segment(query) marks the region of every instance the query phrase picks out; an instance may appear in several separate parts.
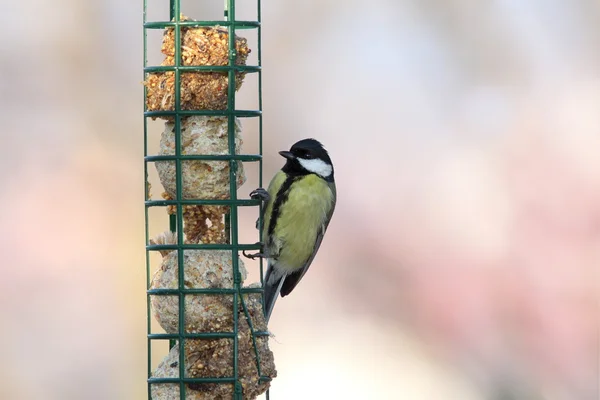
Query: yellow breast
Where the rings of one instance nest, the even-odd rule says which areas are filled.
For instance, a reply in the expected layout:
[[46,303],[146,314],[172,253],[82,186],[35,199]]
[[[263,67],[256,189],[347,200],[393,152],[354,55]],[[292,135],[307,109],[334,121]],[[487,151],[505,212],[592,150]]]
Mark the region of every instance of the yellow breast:
[[312,254],[318,233],[323,229],[327,216],[333,205],[334,196],[327,182],[313,174],[297,178],[289,191],[287,200],[281,205],[275,229],[270,238],[268,236],[268,230],[275,200],[277,193],[287,177],[283,172],[279,172],[274,178],[269,188],[271,199],[266,209],[263,233],[263,240],[268,246],[266,250],[269,254],[277,255],[277,263],[279,267],[291,272],[302,267],[307,260]]

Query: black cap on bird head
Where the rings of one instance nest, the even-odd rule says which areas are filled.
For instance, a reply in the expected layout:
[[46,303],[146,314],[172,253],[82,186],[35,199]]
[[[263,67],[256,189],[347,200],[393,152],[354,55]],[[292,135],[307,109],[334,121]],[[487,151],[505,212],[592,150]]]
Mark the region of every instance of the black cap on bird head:
[[303,139],[292,146],[289,151],[281,151],[278,153],[288,160],[282,170],[289,175],[299,175],[315,174],[332,183],[334,179],[334,172],[331,160],[327,151],[320,142],[314,139]]

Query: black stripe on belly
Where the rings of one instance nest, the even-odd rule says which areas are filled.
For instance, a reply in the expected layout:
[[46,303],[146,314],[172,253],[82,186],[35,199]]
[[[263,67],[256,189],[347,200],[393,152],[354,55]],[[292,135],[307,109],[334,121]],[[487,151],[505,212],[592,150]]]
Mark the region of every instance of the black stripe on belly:
[[287,175],[286,179],[281,186],[275,197],[268,228],[268,236],[272,235],[275,229],[277,220],[278,220],[282,205],[287,201],[289,194],[290,188],[294,181],[298,180],[302,176],[293,176]]

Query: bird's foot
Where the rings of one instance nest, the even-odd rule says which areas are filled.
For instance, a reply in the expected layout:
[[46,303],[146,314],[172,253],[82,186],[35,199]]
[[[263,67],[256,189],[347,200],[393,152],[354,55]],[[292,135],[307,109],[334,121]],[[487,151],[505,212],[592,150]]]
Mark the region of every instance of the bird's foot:
[[267,258],[267,255],[263,253],[259,253],[261,252],[251,254],[249,253],[247,254],[244,249],[242,252],[242,253],[245,257],[253,260],[257,258]]
[[270,200],[270,196],[268,192],[263,188],[257,188],[250,193],[250,198],[256,200],[260,200],[264,202],[268,202]]
[[[245,249],[244,251],[243,249],[242,253],[245,257],[253,260],[256,258],[267,258],[267,255],[261,252],[253,253],[254,254],[246,253]],[[258,242],[254,244],[260,246],[261,251],[263,248],[263,244],[262,242]]]

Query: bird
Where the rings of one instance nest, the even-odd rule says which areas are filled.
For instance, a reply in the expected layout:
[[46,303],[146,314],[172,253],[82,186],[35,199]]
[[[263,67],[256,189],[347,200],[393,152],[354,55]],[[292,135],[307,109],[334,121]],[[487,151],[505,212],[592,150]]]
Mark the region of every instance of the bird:
[[261,252],[253,254],[243,254],[252,259],[258,257],[267,259],[268,265],[264,280],[264,292],[263,296],[265,317],[268,322],[279,294],[284,297],[291,293],[303,277],[312,263],[320,246],[335,209],[336,201],[336,189],[334,177],[334,168],[328,152],[318,140],[310,138],[301,140],[292,145],[289,151],[280,151],[279,154],[286,159],[285,165],[274,175],[267,189],[259,188],[250,193],[250,198],[262,200],[261,213],[264,220],[261,235]]

